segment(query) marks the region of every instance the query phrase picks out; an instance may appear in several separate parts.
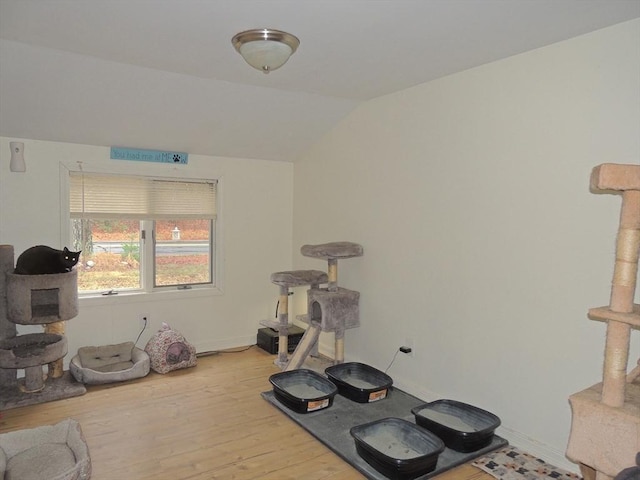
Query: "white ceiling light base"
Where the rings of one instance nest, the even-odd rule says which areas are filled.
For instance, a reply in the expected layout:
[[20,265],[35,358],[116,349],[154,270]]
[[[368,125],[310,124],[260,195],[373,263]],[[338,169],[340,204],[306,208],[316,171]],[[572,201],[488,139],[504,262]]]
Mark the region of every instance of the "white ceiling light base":
[[298,38],[288,33],[282,31],[267,29],[255,29],[239,33],[232,38],[232,43],[248,64],[257,69],[262,71],[266,74],[281,67],[297,49],[300,43]]

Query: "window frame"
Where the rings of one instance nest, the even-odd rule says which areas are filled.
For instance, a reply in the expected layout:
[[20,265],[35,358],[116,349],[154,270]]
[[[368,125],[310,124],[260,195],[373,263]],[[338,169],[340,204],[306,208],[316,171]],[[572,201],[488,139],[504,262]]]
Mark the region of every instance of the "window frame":
[[[152,278],[148,280],[149,284],[152,289],[177,289],[181,290],[205,287],[215,287],[216,281],[216,257],[215,253],[216,247],[215,239],[216,225],[216,220],[210,220],[209,231],[210,260],[209,267],[209,273],[210,281],[202,283],[176,284],[170,285],[157,285],[157,270],[156,253],[158,242],[157,243],[155,223],[159,220],[142,220],[141,235],[143,235],[141,241],[143,250],[142,255],[143,262],[146,268],[145,272],[150,272]],[[144,285],[147,280],[146,275],[142,274],[141,282]],[[147,234],[151,231],[151,235]]]
[[[218,295],[223,294],[223,266],[222,261],[224,257],[222,239],[222,193],[223,175],[213,175],[209,172],[199,172],[181,165],[177,166],[172,164],[170,169],[163,165],[146,164],[142,167],[131,164],[132,169],[117,165],[108,166],[81,161],[60,163],[61,245],[71,245],[70,182],[71,172],[81,172],[97,174],[139,176],[180,181],[213,181],[217,182],[216,193],[216,204],[217,212],[215,220],[212,220],[210,238],[212,250],[209,265],[212,283],[190,284],[188,288],[177,286],[155,286],[155,266],[154,257],[155,239],[148,238],[140,243],[144,251],[141,260],[141,289],[119,290],[117,295],[104,295],[100,292],[79,293],[79,298],[83,300],[92,299],[92,304],[114,301],[111,299],[130,300],[140,299],[150,295],[175,296],[183,297],[187,296]],[[141,232],[144,227],[154,222],[153,220],[141,220]],[[152,232],[147,231],[146,235],[150,236]]]

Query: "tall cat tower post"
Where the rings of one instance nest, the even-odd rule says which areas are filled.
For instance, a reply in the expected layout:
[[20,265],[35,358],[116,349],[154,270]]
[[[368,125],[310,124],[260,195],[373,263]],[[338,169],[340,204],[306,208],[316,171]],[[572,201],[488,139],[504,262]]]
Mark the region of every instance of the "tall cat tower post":
[[609,306],[589,309],[589,318],[607,323],[604,365],[603,370],[603,382],[571,396],[572,420],[571,432],[567,450],[567,457],[580,465],[585,480],[610,480],[626,467],[634,466],[636,453],[640,451],[640,368],[635,368],[627,375],[631,328],[640,328],[640,305],[634,303],[640,245],[640,165],[603,164],[593,169],[590,188],[595,191],[616,191],[621,193],[622,202],[616,248],[616,257]]

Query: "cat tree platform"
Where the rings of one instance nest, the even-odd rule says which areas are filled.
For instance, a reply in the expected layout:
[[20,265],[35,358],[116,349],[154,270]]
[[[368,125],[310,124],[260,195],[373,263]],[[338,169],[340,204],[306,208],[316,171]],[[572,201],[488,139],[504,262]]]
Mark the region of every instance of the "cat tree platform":
[[619,473],[622,468],[634,465],[639,446],[640,436],[640,383],[633,382],[627,384],[625,391],[625,401],[621,407],[614,407],[601,403],[602,393],[602,383],[597,384],[578,393],[571,395],[569,399],[574,417],[571,429],[571,436],[573,440],[569,445],[566,453],[568,458],[586,465],[598,472],[613,478]]
[[363,256],[363,247],[357,243],[341,241],[339,242],[332,242],[316,245],[303,245],[300,250],[302,255],[312,258],[323,259],[328,262],[328,290],[333,291],[337,290],[338,286],[338,260]]

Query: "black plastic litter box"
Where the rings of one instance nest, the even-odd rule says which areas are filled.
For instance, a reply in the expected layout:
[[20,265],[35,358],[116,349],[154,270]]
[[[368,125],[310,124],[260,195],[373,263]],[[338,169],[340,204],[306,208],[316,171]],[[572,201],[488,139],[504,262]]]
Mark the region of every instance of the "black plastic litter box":
[[398,418],[386,418],[351,428],[350,432],[355,441],[357,454],[380,473],[393,480],[410,480],[430,472],[436,468],[439,454],[445,449],[444,443],[435,435],[408,421]]
[[274,395],[279,401],[292,410],[301,413],[307,413],[324,409],[330,407],[333,403],[334,398],[337,393],[337,387],[331,382],[321,375],[311,370],[305,369],[298,369],[274,374],[268,379],[273,386]]
[[501,421],[495,414],[471,405],[453,400],[443,399],[415,407],[410,411],[414,414],[417,424],[429,430],[442,439],[448,448],[461,452],[471,452],[489,445],[493,438],[495,429],[500,425]]
[[386,374],[368,365],[356,362],[349,362],[328,367],[325,372],[329,379],[337,386],[339,394],[356,402],[363,403],[368,403],[384,399],[387,395],[393,383],[392,378]]

